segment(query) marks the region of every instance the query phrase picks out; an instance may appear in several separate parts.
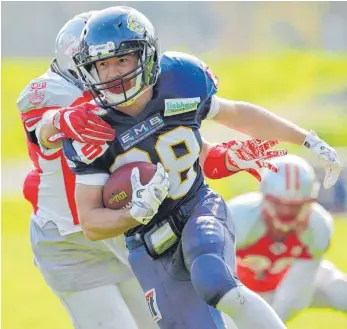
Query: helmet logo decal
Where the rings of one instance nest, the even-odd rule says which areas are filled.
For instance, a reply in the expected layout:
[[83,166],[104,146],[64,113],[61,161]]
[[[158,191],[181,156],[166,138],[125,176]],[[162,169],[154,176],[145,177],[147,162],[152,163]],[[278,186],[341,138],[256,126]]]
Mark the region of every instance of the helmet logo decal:
[[94,57],[95,56],[109,55],[110,53],[111,52],[115,50],[115,46],[114,42],[110,41],[105,44],[95,45],[91,45],[88,50],[89,51],[89,55]]
[[66,56],[70,56],[71,57],[77,52],[79,44],[79,39],[73,36],[72,36],[66,40],[64,41],[66,41],[62,46],[61,52],[65,54]]
[[127,26],[130,30],[139,34],[143,34],[145,31],[145,27],[141,22],[140,18],[137,15],[133,14],[129,14],[127,18]]

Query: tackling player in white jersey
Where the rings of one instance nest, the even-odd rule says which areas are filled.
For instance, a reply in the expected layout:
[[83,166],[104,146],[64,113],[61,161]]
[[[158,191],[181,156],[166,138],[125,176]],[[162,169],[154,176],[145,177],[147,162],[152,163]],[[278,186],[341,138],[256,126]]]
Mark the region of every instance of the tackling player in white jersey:
[[266,172],[261,183],[261,193],[250,193],[239,196],[229,201],[228,206],[236,226],[237,254],[237,273],[240,279],[247,287],[261,295],[275,310],[284,322],[288,320],[306,307],[330,308],[347,313],[347,276],[336,268],[334,264],[324,259],[324,255],[329,247],[333,226],[333,218],[323,207],[316,202],[319,187],[313,168],[304,160],[297,156],[291,155],[280,158],[273,162],[279,169],[279,173]]
[[[31,243],[34,255],[34,261],[47,283],[63,304],[70,316],[76,329],[118,329],[157,328],[151,318],[141,289],[128,264],[126,248],[122,237],[103,241],[90,241],[84,235],[78,221],[74,197],[75,177],[69,169],[61,149],[49,149],[42,147],[39,142],[43,116],[53,109],[81,104],[91,99],[90,93],[84,93],[71,59],[76,47],[80,33],[92,12],[87,12],[76,16],[66,23],[57,36],[55,52],[56,56],[49,69],[41,76],[31,81],[20,94],[17,103],[26,132],[28,149],[34,168],[28,175],[24,184],[24,195],[34,208],[30,224]],[[100,142],[112,140],[114,136],[106,123],[89,113],[80,119],[86,118],[86,129],[83,129],[84,122],[79,123],[81,127],[80,134],[87,140],[99,135]]]

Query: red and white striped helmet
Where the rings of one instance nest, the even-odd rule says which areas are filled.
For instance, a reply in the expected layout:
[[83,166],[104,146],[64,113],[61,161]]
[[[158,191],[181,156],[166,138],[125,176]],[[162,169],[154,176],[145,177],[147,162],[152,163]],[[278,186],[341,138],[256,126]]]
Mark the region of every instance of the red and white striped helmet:
[[316,199],[319,191],[319,184],[316,178],[315,172],[309,163],[301,157],[294,155],[286,155],[270,162],[279,168],[278,174],[268,170],[264,173],[261,184],[261,192],[265,195],[271,195],[286,202],[302,202],[311,199]]
[[289,232],[294,230],[307,220],[312,202],[316,200],[318,195],[320,185],[317,180],[314,170],[307,161],[300,157],[295,155],[289,155],[270,161],[280,169],[278,173],[267,170],[262,177],[261,188],[264,197],[263,208],[264,217],[271,225],[273,229],[283,232]]

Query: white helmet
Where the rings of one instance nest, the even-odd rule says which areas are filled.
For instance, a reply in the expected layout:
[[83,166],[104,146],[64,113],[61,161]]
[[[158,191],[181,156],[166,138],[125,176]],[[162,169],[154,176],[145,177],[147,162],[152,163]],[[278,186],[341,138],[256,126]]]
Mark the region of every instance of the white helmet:
[[73,61],[72,56],[77,52],[80,40],[80,36],[88,20],[96,11],[90,11],[88,12],[82,13],[75,16],[67,22],[65,24],[61,29],[58,34],[56,38],[55,45],[55,61],[53,61],[52,65],[64,78],[73,83],[77,85],[82,89],[83,85],[77,70]]
[[270,162],[279,168],[279,172],[275,173],[267,170],[263,176],[261,184],[261,191],[264,197],[263,208],[264,217],[273,229],[286,233],[294,230],[300,228],[300,224],[306,223],[309,215],[311,205],[317,198],[320,185],[316,178],[313,168],[303,159],[295,155],[288,155],[277,159]]

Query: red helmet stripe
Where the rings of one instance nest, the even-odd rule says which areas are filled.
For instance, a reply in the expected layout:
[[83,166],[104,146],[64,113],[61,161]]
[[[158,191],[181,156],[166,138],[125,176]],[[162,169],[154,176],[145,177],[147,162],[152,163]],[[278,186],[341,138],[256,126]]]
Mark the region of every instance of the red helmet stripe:
[[300,171],[298,166],[293,164],[294,165],[287,163],[285,165],[285,172],[286,190],[288,190],[292,189],[299,190],[300,188]]
[[298,190],[300,189],[300,173],[299,168],[296,164],[294,167],[295,173],[295,189]]
[[286,186],[286,190],[289,190],[290,188],[290,175],[291,177],[290,172],[290,166],[287,162],[285,165],[285,174]]

